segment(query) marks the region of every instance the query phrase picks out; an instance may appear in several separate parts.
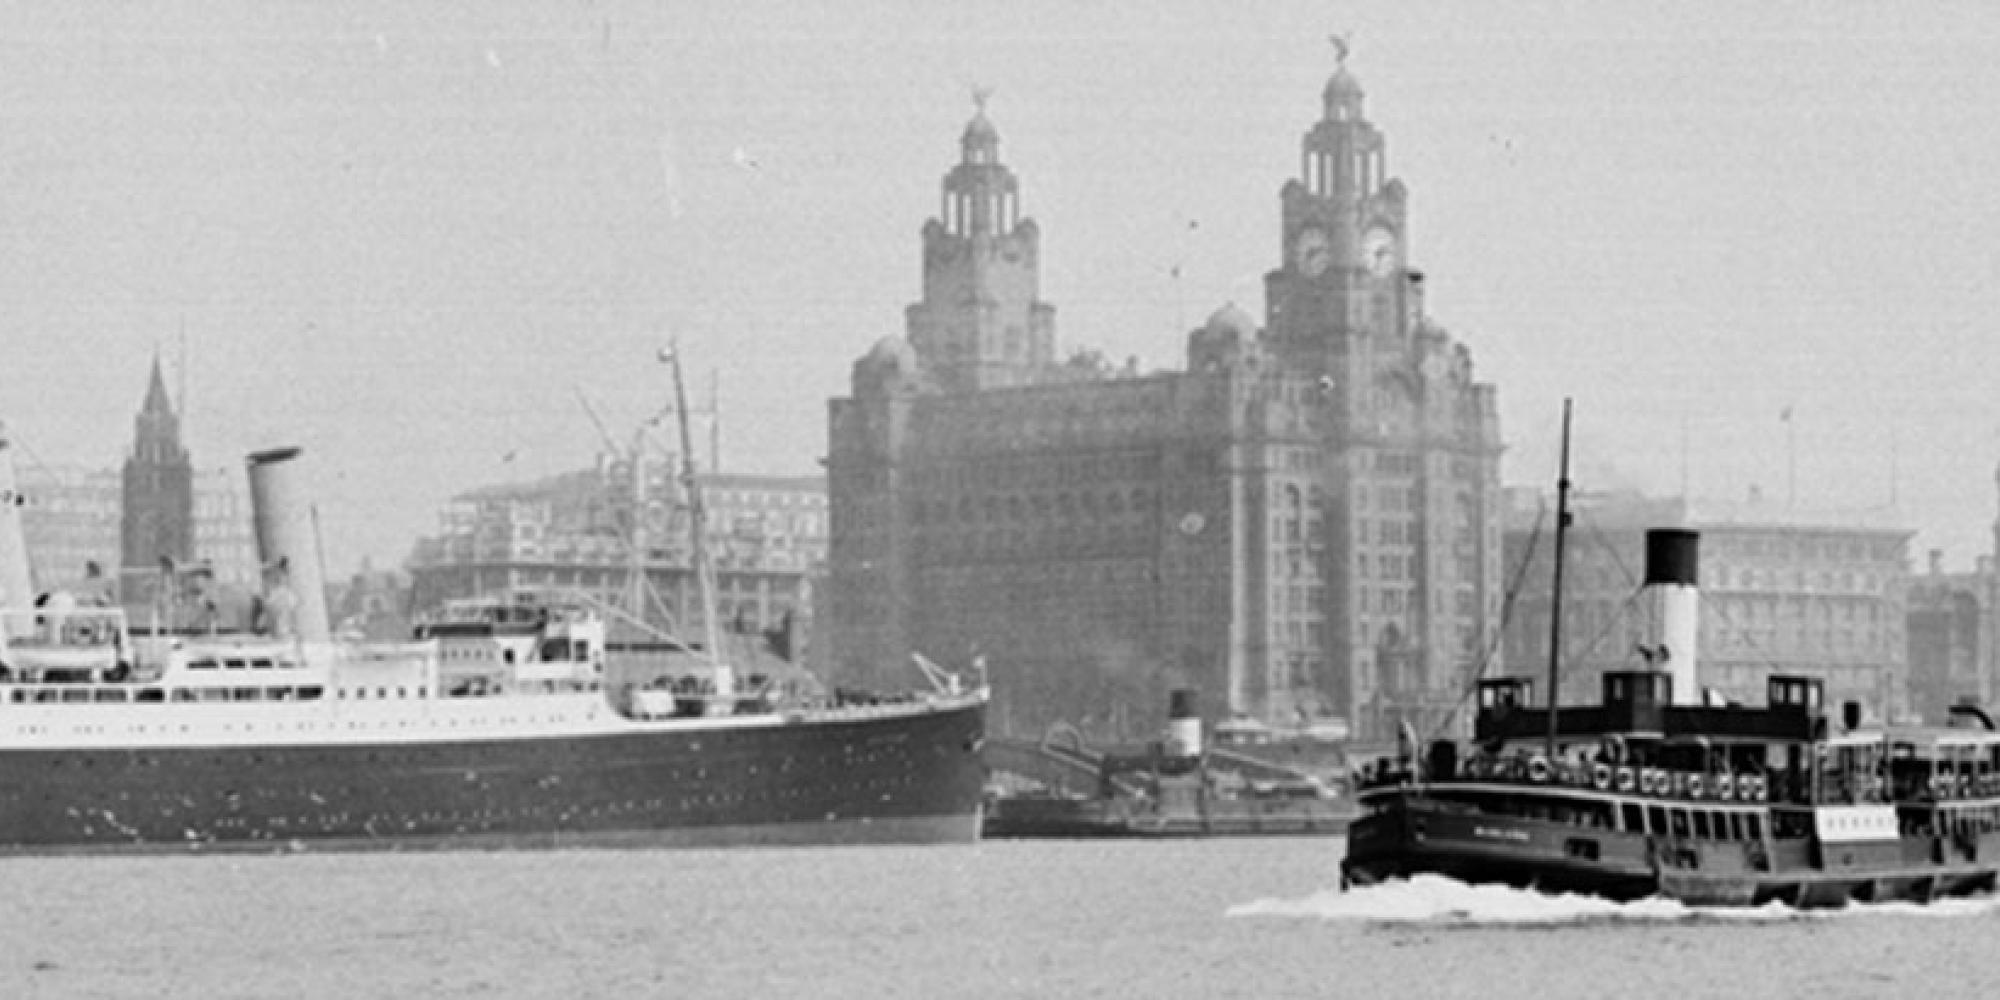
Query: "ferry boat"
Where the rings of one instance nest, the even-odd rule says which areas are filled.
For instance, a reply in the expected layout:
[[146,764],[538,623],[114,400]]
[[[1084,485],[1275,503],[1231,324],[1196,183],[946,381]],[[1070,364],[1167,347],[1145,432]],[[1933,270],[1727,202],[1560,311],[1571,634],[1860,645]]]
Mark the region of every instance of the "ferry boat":
[[[1645,669],[1606,672],[1597,705],[1560,704],[1551,663],[1549,699],[1537,706],[1528,678],[1481,681],[1471,743],[1438,740],[1423,748],[1407,729],[1399,757],[1363,773],[1342,871],[1344,886],[1369,885],[1420,873],[1621,899],[1659,895],[1699,906],[1756,906],[1774,902],[1805,908],[1889,901],[1920,901],[1993,891],[2000,868],[2000,734],[1977,706],[1958,706],[1946,726],[1926,728],[1865,727],[1855,702],[1833,717],[1818,677],[1773,674],[1762,706],[1727,704],[1699,696],[1695,658],[1699,536],[1681,528],[1647,533],[1645,586],[1655,630]],[[1551,634],[1560,635],[1560,569],[1568,496],[1566,407],[1556,546],[1558,603]]]
[[986,687],[926,665],[931,689],[884,698],[847,692],[815,700],[771,686],[741,691],[711,638],[705,670],[648,684],[607,683],[604,620],[579,610],[511,603],[460,606],[406,643],[363,645],[328,636],[308,507],[295,502],[296,448],[259,453],[248,460],[259,557],[273,570],[254,632],[189,634],[133,629],[120,608],[85,605],[60,594],[28,598],[22,540],[10,448],[0,442],[0,599],[11,606],[0,613],[0,853],[971,842],[981,826]]

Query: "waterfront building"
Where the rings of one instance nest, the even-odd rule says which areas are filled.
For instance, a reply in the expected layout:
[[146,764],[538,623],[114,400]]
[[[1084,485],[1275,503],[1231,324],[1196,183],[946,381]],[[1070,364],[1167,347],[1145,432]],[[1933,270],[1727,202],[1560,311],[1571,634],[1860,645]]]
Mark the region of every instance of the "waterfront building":
[[[1700,532],[1698,669],[1703,688],[1726,700],[1761,705],[1767,676],[1776,672],[1824,677],[1830,704],[1857,700],[1874,720],[1902,721],[1912,716],[1905,631],[1908,602],[1908,544],[1913,535],[1890,511],[1805,511],[1758,502],[1660,500],[1632,494],[1581,495],[1575,499],[1575,521],[1565,552],[1562,664],[1564,700],[1594,700],[1602,670],[1640,668],[1639,646],[1649,640],[1647,610],[1638,598],[1643,580],[1645,529],[1683,526]],[[1521,582],[1508,602],[1505,630],[1508,662],[1514,672],[1541,679],[1549,657],[1553,501],[1528,491],[1514,491],[1507,533],[1508,574]]]
[[1470,354],[1427,313],[1424,276],[1412,266],[1407,189],[1387,174],[1384,137],[1364,115],[1362,87],[1342,64],[1322,91],[1321,114],[1303,136],[1299,174],[1282,184],[1277,266],[1266,276],[1264,323],[1229,304],[1187,335],[1185,369],[1147,373],[1056,350],[1054,308],[1038,298],[1040,240],[982,103],[960,138],[960,161],[944,177],[940,213],[922,228],[922,298],[907,310],[905,336],[883,339],[854,364],[850,396],[830,401],[830,672],[841,683],[885,684],[913,650],[950,664],[986,663],[996,692],[992,722],[1000,733],[1033,734],[1060,720],[1115,739],[1151,735],[1169,689],[1197,687],[1211,711],[1282,726],[1347,724],[1364,739],[1392,734],[1401,722],[1439,725],[1477,664],[1497,657],[1500,573],[1499,433],[1493,388],[1474,379]]
[[[702,605],[693,574],[686,505],[672,458],[635,464],[626,456],[604,456],[595,467],[530,482],[483,487],[457,496],[441,512],[439,533],[418,541],[408,561],[411,613],[433,612],[448,601],[529,590],[565,592],[624,610],[639,606],[648,625],[694,639],[703,635]],[[803,636],[811,617],[813,578],[822,571],[826,555],[826,489],[819,477],[730,474],[699,475],[707,521],[706,541],[715,569],[718,624],[737,632],[795,629]],[[634,595],[635,568],[647,586]]]

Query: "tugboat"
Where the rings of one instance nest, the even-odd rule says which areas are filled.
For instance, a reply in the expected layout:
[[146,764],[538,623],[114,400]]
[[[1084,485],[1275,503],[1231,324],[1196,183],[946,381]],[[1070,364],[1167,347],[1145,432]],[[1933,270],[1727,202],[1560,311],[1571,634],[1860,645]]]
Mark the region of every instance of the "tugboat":
[[[987,748],[987,763],[996,778],[1012,777],[1027,787],[1003,788],[991,796],[982,833],[986,838],[1063,838],[1108,837],[1151,838],[1286,835],[1337,835],[1353,813],[1346,800],[1316,775],[1230,747],[1205,746],[1193,689],[1171,691],[1166,738],[1144,746],[1091,751],[1073,727],[1053,728],[1037,747],[997,742]],[[1024,779],[1013,771],[1025,760],[1031,772],[1059,762],[1067,772],[1054,782]],[[1070,778],[1084,776],[1085,792],[1073,790]],[[1068,735],[1067,747],[1057,738]]]
[[[1657,895],[1702,906],[1760,906],[1774,901],[1803,909],[1889,901],[1916,902],[1993,891],[2000,871],[2000,734],[1978,707],[1957,706],[1947,727],[1865,728],[1856,702],[1830,718],[1821,679],[1787,674],[1768,677],[1764,706],[1720,705],[1699,696],[1695,655],[1699,536],[1685,529],[1657,529],[1647,533],[1645,583],[1659,641],[1648,645],[1647,669],[1606,672],[1596,705],[1560,705],[1553,641],[1547,701],[1536,706],[1528,678],[1499,678],[1479,682],[1474,736],[1469,746],[1442,739],[1422,748],[1406,729],[1399,757],[1363,774],[1342,871],[1343,886],[1364,886],[1420,874],[1627,900]],[[1555,635],[1560,636],[1562,533],[1568,526],[1568,424],[1566,403],[1556,539]]]

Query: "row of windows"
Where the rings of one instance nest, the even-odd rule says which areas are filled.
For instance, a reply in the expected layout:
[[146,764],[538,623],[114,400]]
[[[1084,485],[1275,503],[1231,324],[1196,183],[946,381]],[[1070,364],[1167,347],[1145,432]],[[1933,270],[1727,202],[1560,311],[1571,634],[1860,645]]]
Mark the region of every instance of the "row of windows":
[[1719,589],[1764,590],[1788,589],[1878,595],[1885,587],[1885,578],[1874,573],[1823,570],[1810,572],[1800,569],[1733,567],[1725,565],[1713,565],[1703,568],[1702,585]]
[[302,663],[292,658],[284,657],[274,659],[270,657],[229,658],[198,657],[188,661],[186,667],[192,670],[208,670],[220,668],[229,670],[252,669],[297,669],[303,667]]
[[910,506],[910,520],[914,526],[989,523],[1035,519],[1117,517],[1148,512],[1153,509],[1153,492],[1145,487],[1127,490],[1109,490],[1102,492],[1012,494],[1003,496],[989,494],[976,500],[970,496],[959,496],[955,503],[949,498],[917,499]]
[[[927,464],[907,471],[902,480],[909,491],[961,493],[1019,487],[1054,487],[1059,485],[1157,479],[1162,469],[1161,454],[1150,451],[1109,451],[1101,453],[1035,459],[1030,461],[1008,458],[994,458],[982,461]],[[886,481],[863,481],[857,470],[856,486],[886,487]]]
[[151,687],[132,688],[118,687],[49,686],[30,689],[17,687],[10,692],[9,701],[16,704],[159,703],[168,702],[297,701],[318,700],[324,692],[319,685],[300,686],[172,688],[166,689]]
[[1850,565],[1866,561],[1900,563],[1904,556],[1904,543],[1894,538],[1826,538],[1777,536],[1773,537],[1741,537],[1724,527],[1708,531],[1704,544],[1714,556],[1725,560],[1732,557],[1768,558],[1775,561],[1787,562],[1801,560],[1823,561]]

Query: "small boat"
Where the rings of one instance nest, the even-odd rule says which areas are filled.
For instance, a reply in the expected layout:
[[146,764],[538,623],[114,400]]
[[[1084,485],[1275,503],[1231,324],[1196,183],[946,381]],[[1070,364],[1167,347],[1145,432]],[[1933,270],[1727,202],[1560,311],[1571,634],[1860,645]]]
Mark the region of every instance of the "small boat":
[[[1557,664],[1552,653],[1548,699],[1537,706],[1527,677],[1479,681],[1474,737],[1467,743],[1439,739],[1425,746],[1406,729],[1397,757],[1363,771],[1357,795],[1362,813],[1349,827],[1343,886],[1366,886],[1423,873],[1550,891],[1577,892],[1623,900],[1661,896],[1703,906],[1758,906],[1774,902],[1802,908],[1894,901],[1916,902],[1993,891],[2000,871],[2000,738],[1988,714],[1973,706],[1956,707],[1948,725],[1932,728],[1865,727],[1856,702],[1831,712],[1819,677],[1773,674],[1761,707],[1722,703],[1699,695],[1695,654],[1699,538],[1695,532],[1672,528],[1648,531],[1645,585],[1658,641],[1647,644],[1645,669],[1606,672],[1597,704],[1562,704],[1556,694]],[[1560,634],[1562,534],[1568,523],[1568,409],[1566,404],[1556,540],[1555,636]]]

